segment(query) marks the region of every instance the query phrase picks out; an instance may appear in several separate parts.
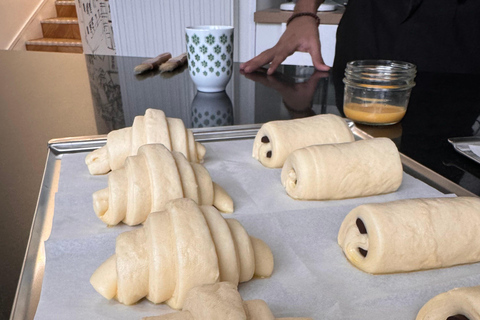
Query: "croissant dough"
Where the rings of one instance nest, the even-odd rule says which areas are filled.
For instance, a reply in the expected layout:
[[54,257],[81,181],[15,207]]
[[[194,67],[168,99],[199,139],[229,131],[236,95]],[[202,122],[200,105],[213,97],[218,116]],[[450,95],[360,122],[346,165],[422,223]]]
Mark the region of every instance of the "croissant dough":
[[356,267],[366,272],[375,274],[413,271],[425,269],[446,267],[480,261],[480,198],[468,197],[449,198],[409,199],[384,203],[366,204],[356,207],[345,218],[341,225],[338,235],[338,243],[342,248],[347,259]]
[[439,294],[426,303],[421,309],[417,315],[416,320],[442,320],[449,319],[449,317],[461,315],[471,320],[480,319],[480,286],[468,287],[458,288]]
[[286,160],[281,173],[281,181],[289,196],[295,199],[310,200],[318,200],[341,199],[382,194],[396,191],[402,183],[403,170],[399,154],[394,142],[387,138],[372,139],[340,144],[320,145],[311,146],[296,150],[290,154]]
[[[273,256],[269,247],[263,241],[249,236],[239,222],[233,219],[224,219],[218,211],[210,206],[198,206],[193,200],[182,198],[167,203],[165,211],[151,213],[145,222],[143,227],[121,234],[117,237],[115,254],[108,259],[95,271],[90,280],[94,288],[107,299],[115,298],[120,302],[128,305],[135,303],[144,297],[155,303],[166,302],[170,307],[178,309],[183,306],[186,295],[191,288],[205,284],[210,284],[220,281],[226,281],[236,284],[250,280],[253,276],[268,277],[273,271]],[[257,250],[266,258],[258,262],[254,261]],[[262,263],[261,268],[256,268],[257,263]]]
[[[144,320],[218,320],[275,320],[275,318],[265,301],[261,300],[253,300],[243,301],[235,285],[229,282],[221,282],[213,284],[208,284],[192,288],[186,297],[184,306],[182,311],[166,315],[142,318]],[[313,320],[310,318],[277,318],[282,319]]]
[[122,221],[129,225],[135,225],[144,222],[150,212],[163,211],[167,202],[173,199],[182,198],[189,198],[202,205],[213,205],[222,212],[233,213],[233,202],[229,195],[218,185],[213,182],[207,170],[200,164],[188,162],[184,155],[176,151],[170,152],[163,144],[149,144],[139,147],[137,156],[129,156],[125,161],[125,166],[110,173],[108,177],[108,187],[93,193],[93,204],[96,215],[104,222],[109,225],[115,225]]
[[205,148],[202,144],[195,142],[193,134],[190,129],[186,129],[182,120],[175,118],[167,118],[162,110],[151,109],[147,109],[144,116],[135,116],[132,127],[124,128],[112,131],[107,135],[107,141],[106,145],[92,152],[87,155],[85,161],[91,174],[104,174],[122,167],[127,157],[132,155],[136,155],[139,147],[145,144],[160,143],[164,145],[167,149],[182,153],[190,162],[201,162],[205,154]]
[[255,137],[252,156],[259,161],[265,166],[271,168],[281,168],[288,155],[294,150],[312,145],[350,142],[354,141],[353,135],[346,122],[341,117],[331,114],[323,114],[305,118],[290,120],[271,121],[263,124]]

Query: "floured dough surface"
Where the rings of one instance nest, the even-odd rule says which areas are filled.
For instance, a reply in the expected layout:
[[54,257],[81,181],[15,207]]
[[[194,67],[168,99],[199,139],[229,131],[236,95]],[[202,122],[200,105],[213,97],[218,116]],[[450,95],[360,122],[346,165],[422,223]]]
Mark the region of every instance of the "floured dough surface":
[[[276,319],[265,301],[261,300],[253,300],[243,301],[235,285],[229,282],[221,282],[213,284],[195,287],[189,291],[186,297],[184,306],[182,311],[171,314],[143,318],[143,320],[172,320],[174,319],[181,320],[275,320]],[[277,319],[306,320],[313,320],[310,318],[279,318]]]
[[351,142],[354,141],[353,135],[345,120],[338,116],[331,114],[323,114],[305,118],[290,120],[273,121],[266,123],[261,127],[256,136],[254,142],[252,156],[259,161],[265,166],[271,168],[279,168],[283,166],[284,162],[290,153],[297,149],[312,145]]
[[137,155],[127,157],[124,167],[112,171],[108,177],[108,188],[98,191],[93,194],[94,211],[99,218],[108,225],[115,225],[121,222],[130,225],[135,225],[145,222],[150,212],[163,211],[170,200],[182,198],[189,198],[201,205],[213,205],[222,212],[229,213],[233,212],[233,201],[223,188],[213,183],[209,173],[203,165],[196,163],[189,162],[182,153],[170,151],[162,144],[148,144],[140,147]]
[[480,261],[480,213],[480,198],[468,197],[449,198],[409,199],[383,203],[367,204],[361,205],[351,211],[343,221],[338,234],[338,243],[341,247],[347,259],[356,267],[366,272],[376,274],[414,271],[426,269],[447,267]]
[[135,116],[132,127],[124,128],[112,131],[107,135],[107,141],[106,145],[88,154],[85,160],[90,173],[94,175],[107,173],[111,170],[115,170],[123,167],[125,160],[128,156],[136,155],[138,150],[142,145],[149,144],[162,144],[169,150],[181,153],[191,162],[202,162],[205,154],[205,147],[199,143],[195,141],[192,131],[186,128],[182,120],[177,118],[167,118],[162,110],[151,109],[147,109],[144,116]]
[[[190,199],[182,198],[168,202],[164,211],[155,212],[149,215],[143,226],[132,231],[122,233],[117,237],[115,253],[94,272],[90,281],[94,288],[107,299],[115,298],[126,305],[133,304],[145,297],[156,304],[164,302],[174,309],[181,309],[186,301],[187,294],[192,288],[206,284],[213,284],[226,279],[235,287],[238,283],[251,280],[255,274],[268,278],[273,271],[273,256],[269,247],[261,240],[251,237],[236,219],[225,219],[213,206],[200,206]],[[272,258],[254,260],[261,255]]]
[[308,200],[321,200],[342,199],[383,194],[395,191],[400,187],[403,175],[403,169],[398,151],[394,143],[389,138],[377,138],[347,143],[311,146],[296,150],[289,155],[282,169],[281,180],[289,196],[295,199]]
[[455,319],[461,319],[459,316],[463,316],[471,320],[480,319],[480,286],[476,286],[474,287],[470,287],[456,288],[438,295],[433,298],[423,306],[417,315],[416,320],[442,320],[449,319],[452,317],[457,316]]

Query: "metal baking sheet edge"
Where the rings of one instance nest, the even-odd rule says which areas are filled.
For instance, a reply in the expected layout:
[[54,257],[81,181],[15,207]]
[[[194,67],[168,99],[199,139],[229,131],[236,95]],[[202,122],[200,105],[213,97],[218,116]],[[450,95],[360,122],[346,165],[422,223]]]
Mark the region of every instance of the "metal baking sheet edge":
[[456,151],[470,159],[478,163],[480,163],[480,157],[473,152],[470,148],[470,145],[480,145],[480,137],[476,136],[471,136],[473,137],[462,137],[452,138],[448,139],[448,142],[451,143]]
[[[106,142],[106,135],[74,137],[49,140],[48,153],[39,195],[30,233],[28,244],[10,318],[11,320],[34,319],[41,291],[45,262],[44,241],[49,238],[54,211],[54,198],[58,185],[62,155],[68,153],[89,151],[102,147]],[[444,193],[453,193],[459,196],[476,196],[476,195],[402,154],[401,159],[405,172]],[[253,139],[262,124],[192,129],[196,140],[200,142],[207,142],[246,139]],[[351,124],[352,133],[362,139],[369,139],[374,138]]]

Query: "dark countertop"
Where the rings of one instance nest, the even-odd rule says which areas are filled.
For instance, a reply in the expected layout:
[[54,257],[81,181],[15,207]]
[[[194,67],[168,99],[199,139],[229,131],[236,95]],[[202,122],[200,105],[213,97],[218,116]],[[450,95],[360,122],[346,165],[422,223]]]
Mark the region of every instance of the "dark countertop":
[[[211,94],[197,93],[186,70],[166,76],[154,73],[138,77],[133,74],[133,69],[143,58],[80,55],[74,54],[0,51],[0,120],[0,148],[1,152],[0,187],[0,255],[2,259],[0,266],[0,319],[8,319],[14,298],[40,188],[47,152],[47,142],[54,138],[103,134],[111,130],[131,125],[134,117],[149,108],[162,108],[169,117],[182,118],[188,127],[261,123],[272,120],[300,117],[321,113],[343,114],[336,101],[341,101],[341,77],[333,77],[334,73],[314,73],[311,67],[282,66],[274,77],[259,73],[245,76],[238,73],[238,63],[225,93]],[[401,123],[383,128],[361,126],[363,130],[376,136],[388,136],[395,141],[401,152],[474,193],[480,196],[480,165],[456,152],[446,139],[453,137],[480,135],[480,79],[477,75],[418,74],[407,114]]]

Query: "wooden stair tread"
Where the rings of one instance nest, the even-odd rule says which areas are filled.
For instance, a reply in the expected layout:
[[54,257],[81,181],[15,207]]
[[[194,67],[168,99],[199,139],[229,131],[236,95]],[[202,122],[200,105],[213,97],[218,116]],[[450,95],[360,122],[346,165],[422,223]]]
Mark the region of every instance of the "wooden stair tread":
[[26,50],[31,51],[66,52],[64,53],[83,53],[83,46],[81,40],[79,25],[76,10],[75,0],[55,0],[55,6],[57,17],[48,18],[41,21],[41,26],[43,34],[43,38],[29,40],[25,42]]
[[74,39],[54,38],[38,38],[40,39],[35,39],[26,41],[26,45],[35,45],[54,46],[82,46],[82,44],[81,40]]
[[78,24],[78,18],[74,17],[53,17],[55,18],[50,18],[42,20],[41,23],[61,24]]

